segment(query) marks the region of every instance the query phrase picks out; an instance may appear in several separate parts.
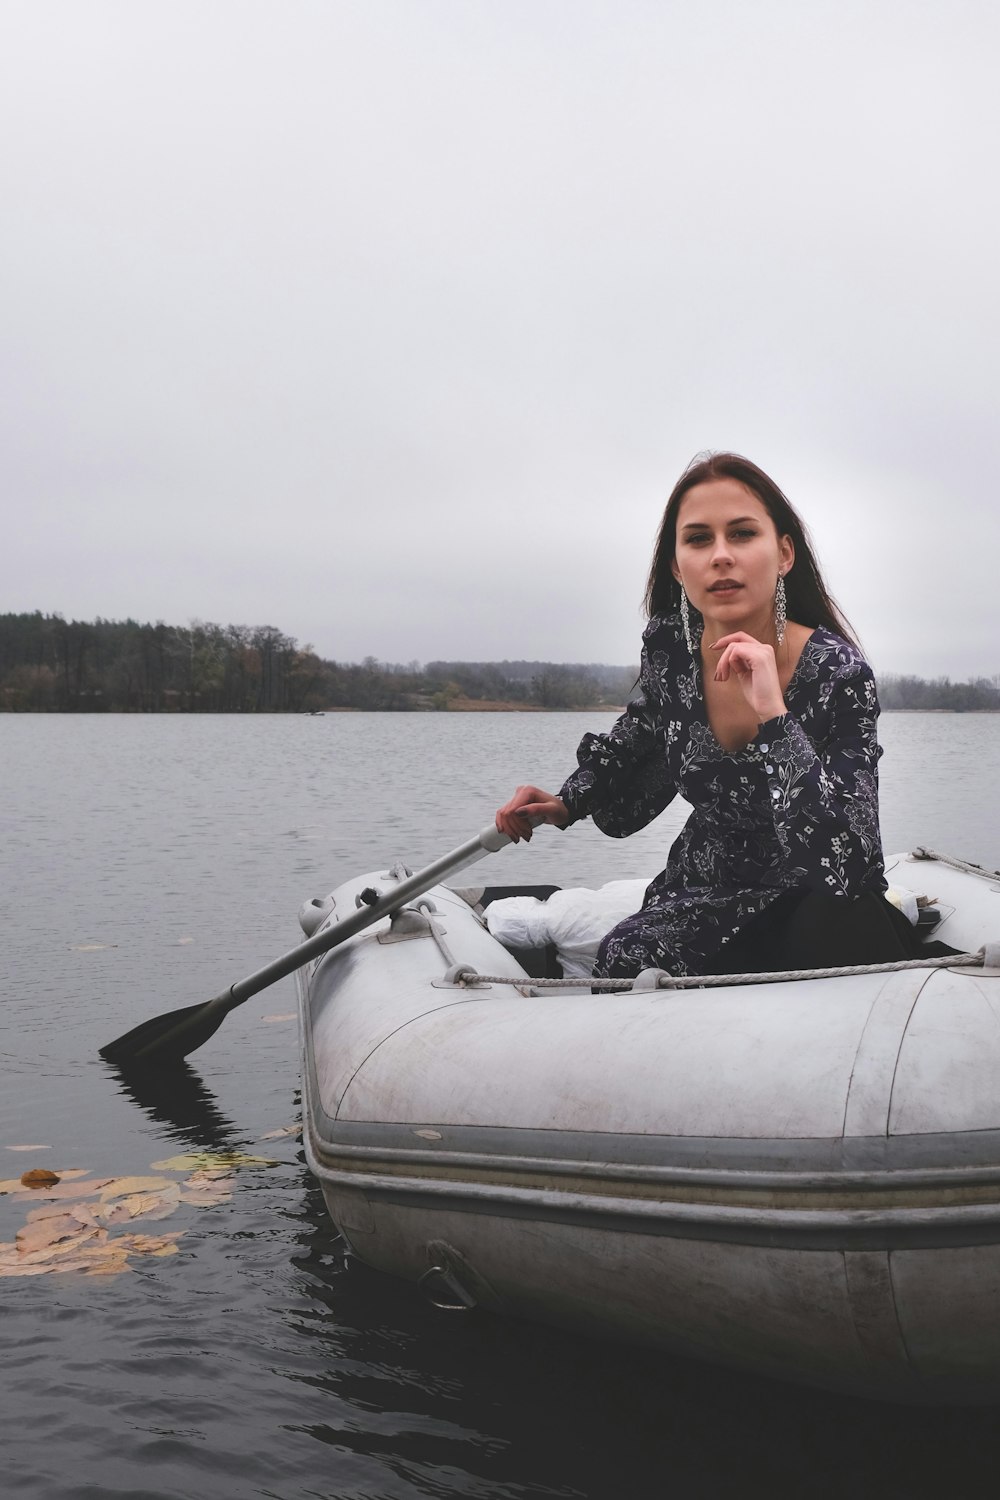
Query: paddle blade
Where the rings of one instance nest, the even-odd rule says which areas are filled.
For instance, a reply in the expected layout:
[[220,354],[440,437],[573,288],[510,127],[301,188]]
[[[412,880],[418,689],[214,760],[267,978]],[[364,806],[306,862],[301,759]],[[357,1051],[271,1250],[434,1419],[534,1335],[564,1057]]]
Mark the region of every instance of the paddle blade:
[[148,1020],[99,1049],[102,1058],[122,1068],[146,1064],[167,1065],[178,1063],[208,1040],[219,1028],[232,1005],[231,993],[227,992],[212,1001],[183,1008]]

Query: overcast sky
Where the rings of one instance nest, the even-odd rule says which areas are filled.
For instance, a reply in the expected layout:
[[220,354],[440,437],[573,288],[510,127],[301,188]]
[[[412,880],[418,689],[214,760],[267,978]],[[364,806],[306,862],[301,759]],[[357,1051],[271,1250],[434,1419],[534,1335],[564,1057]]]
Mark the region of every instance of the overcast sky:
[[699,449],[737,448],[771,472],[809,524],[829,581],[881,672],[1000,674],[1000,421],[998,162],[1000,5],[986,0],[244,0],[0,0],[0,474],[5,512],[1,610],[61,612],[67,617],[272,624],[330,658],[637,660],[644,578],[663,503],[679,472]]

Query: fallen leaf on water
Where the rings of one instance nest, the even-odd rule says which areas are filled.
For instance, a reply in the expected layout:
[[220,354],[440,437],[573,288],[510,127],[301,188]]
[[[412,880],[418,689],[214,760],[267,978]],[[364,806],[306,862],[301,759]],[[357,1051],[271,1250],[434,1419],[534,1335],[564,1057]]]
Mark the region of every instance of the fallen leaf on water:
[[181,1201],[192,1206],[207,1208],[228,1201],[232,1196],[231,1188],[235,1180],[232,1172],[210,1169],[196,1172],[186,1179],[181,1190]]
[[22,1174],[20,1181],[21,1185],[28,1188],[53,1187],[57,1185],[60,1180],[57,1174],[45,1169],[31,1169]]
[[185,936],[176,940],[176,945],[180,946],[193,944],[195,940],[189,936]]
[[[87,1277],[109,1276],[132,1271],[128,1263],[127,1255],[124,1256],[110,1256],[102,1257],[91,1264],[84,1262],[81,1268]],[[65,1269],[60,1266],[54,1269]]]
[[103,1203],[117,1198],[141,1193],[156,1192],[175,1186],[174,1180],[160,1176],[124,1176],[107,1180],[101,1190],[100,1196]]
[[44,1144],[16,1144],[14,1145],[8,1145],[5,1149],[16,1152],[35,1151],[39,1151],[52,1149],[50,1145]]
[[21,1263],[34,1264],[52,1261],[71,1252],[77,1253],[82,1246],[93,1240],[102,1246],[107,1240],[107,1232],[96,1225],[81,1229],[72,1234],[61,1236],[55,1240],[43,1240],[30,1237],[22,1239],[23,1230],[18,1233],[18,1256]]
[[291,1013],[271,1014],[261,1017],[262,1022],[268,1024],[291,1021],[297,1019],[297,1013]]
[[118,944],[95,943],[87,944],[71,945],[72,951],[85,952],[89,952],[100,951],[112,948],[117,948]]
[[20,1277],[44,1274],[54,1269],[50,1264],[30,1264],[24,1263],[21,1257],[15,1263],[0,1258],[0,1276],[11,1276]]
[[116,1243],[123,1243],[134,1253],[161,1257],[178,1253],[178,1240],[182,1237],[183,1231],[172,1231],[157,1236],[137,1234],[120,1236]]
[[46,1246],[80,1233],[82,1226],[73,1215],[62,1211],[37,1219],[30,1219],[26,1225],[17,1231],[16,1238],[17,1249],[24,1252]]
[[97,1224],[97,1218],[93,1209],[85,1203],[75,1203],[68,1207],[61,1202],[47,1203],[27,1211],[25,1220],[30,1223],[59,1218],[72,1218],[78,1225]]
[[201,1152],[180,1155],[150,1163],[154,1170],[189,1171],[219,1167],[238,1167],[255,1165],[266,1166],[281,1165],[277,1160],[233,1152],[224,1153]]
[[129,1194],[114,1201],[96,1211],[97,1217],[106,1224],[129,1221],[138,1218],[158,1219],[167,1217],[174,1212],[181,1200],[180,1186],[172,1182],[164,1192],[141,1192]]
[[233,1172],[227,1168],[210,1168],[197,1170],[184,1180],[184,1187],[199,1189],[210,1187],[214,1190],[217,1184],[224,1183],[233,1183],[235,1179]]
[[78,1199],[91,1196],[112,1179],[102,1178],[67,1183],[61,1182],[56,1186],[21,1189],[19,1196],[23,1199],[38,1198],[46,1201]]
[[268,1132],[259,1138],[261,1140],[270,1140],[299,1135],[302,1129],[301,1124],[294,1124]]
[[70,1215],[61,1214],[55,1217],[27,1224],[16,1232],[16,1248],[21,1254],[55,1243],[71,1234],[80,1233],[80,1227]]

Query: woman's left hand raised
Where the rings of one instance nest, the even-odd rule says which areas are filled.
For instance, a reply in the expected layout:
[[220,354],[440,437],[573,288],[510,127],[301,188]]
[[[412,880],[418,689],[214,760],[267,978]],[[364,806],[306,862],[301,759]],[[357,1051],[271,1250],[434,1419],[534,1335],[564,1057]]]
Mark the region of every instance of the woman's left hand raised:
[[760,723],[787,713],[779,678],[774,650],[771,646],[744,632],[734,632],[721,637],[708,648],[719,656],[715,674],[715,681],[724,682],[735,676],[748,704],[755,712]]

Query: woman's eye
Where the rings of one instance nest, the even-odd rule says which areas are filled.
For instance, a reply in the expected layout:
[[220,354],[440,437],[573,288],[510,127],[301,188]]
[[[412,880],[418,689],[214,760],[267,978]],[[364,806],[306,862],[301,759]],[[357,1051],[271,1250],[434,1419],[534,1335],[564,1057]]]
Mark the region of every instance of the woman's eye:
[[711,540],[709,533],[697,533],[689,535],[686,539],[687,543],[694,546],[703,545]]
[[736,539],[748,539],[752,538],[757,534],[753,528],[746,528],[744,529],[737,529],[733,534]]

